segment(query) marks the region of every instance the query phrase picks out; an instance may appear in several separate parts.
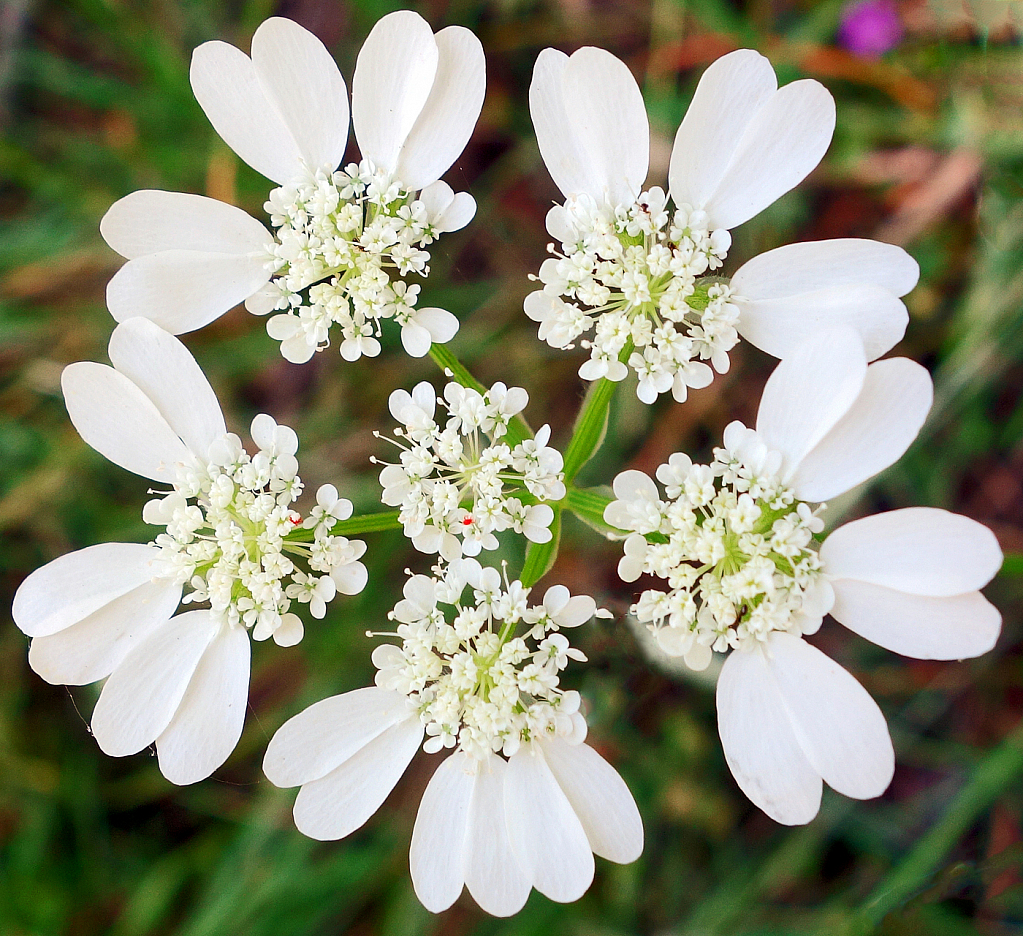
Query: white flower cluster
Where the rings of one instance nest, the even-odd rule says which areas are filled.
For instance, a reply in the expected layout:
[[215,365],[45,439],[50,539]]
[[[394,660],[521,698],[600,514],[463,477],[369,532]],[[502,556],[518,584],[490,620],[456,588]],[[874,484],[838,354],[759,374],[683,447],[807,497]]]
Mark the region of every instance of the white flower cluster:
[[579,336],[593,332],[580,342],[591,354],[578,373],[585,379],[623,380],[629,369],[619,359],[629,340],[635,348],[627,362],[639,377],[638,397],[647,404],[669,390],[677,401],[685,402],[689,389],[709,386],[714,373],[704,361],[709,360],[720,374],[729,369],[728,353],[737,342],[739,311],[726,284],[698,278],[720,267],[732,240],[727,230],[708,231],[706,213],[684,205],[670,213],[665,192],[656,186],[641,194],[632,206],[603,206],[586,194],[577,195],[548,212],[547,230],[562,243],[561,252],[549,245],[554,256],[543,263],[538,274],[545,287],[527,296],[523,309],[539,326],[539,337],[555,348],[570,348]]
[[[431,753],[458,745],[466,754],[485,761],[493,751],[512,757],[522,744],[539,737],[560,736],[576,744],[585,737],[586,724],[579,710],[579,693],[559,689],[559,674],[571,660],[586,661],[583,653],[571,647],[560,629],[580,625],[595,616],[611,616],[587,596],[571,597],[567,588],[557,585],[548,589],[541,605],[528,605],[529,589],[468,557],[434,569],[433,576],[414,575],[405,583],[404,596],[389,616],[399,622],[396,633],[403,645],[383,644],[375,649],[372,659],[377,668],[376,685],[408,695],[426,730],[425,751]],[[462,594],[471,587],[472,600],[462,603]],[[519,624],[527,629],[522,635],[514,635]]]
[[607,523],[629,531],[618,573],[628,583],[647,573],[668,580],[669,591],[646,589],[631,610],[640,622],[648,624],[665,653],[683,657],[690,669],[706,668],[714,651],[749,649],[778,630],[799,635],[815,632],[833,602],[832,590],[824,577],[812,536],[822,530],[821,506],[814,511],[778,479],[782,456],[768,450],[756,433],[736,421],[725,430],[725,447],[715,449],[712,465],[694,465],[686,455],[677,452],[655,472],[666,492],[663,501],[652,479],[638,471],[623,472],[614,480],[616,499],[604,510]]
[[[162,550],[156,565],[165,576],[192,587],[184,602],[209,602],[214,615],[225,622],[252,628],[254,640],[272,637],[279,645],[290,646],[302,639],[304,629],[300,618],[289,610],[293,601],[309,604],[312,616],[322,618],[336,593],[357,594],[367,581],[367,570],[359,560],[366,548],[364,542],[330,534],[335,522],[350,517],[353,505],[328,484],[317,491],[317,505],[305,520],[290,506],[303,491],[295,456],[299,442],[294,431],[262,413],[253,420],[250,432],[260,451],[250,458],[237,435],[229,432],[209,447],[209,463],[180,466],[173,492],[147,503],[142,514],[147,523],[167,526],[154,542]],[[302,558],[309,572],[295,564]]]
[[[438,553],[447,561],[499,546],[495,533],[509,528],[538,544],[550,541],[554,510],[547,504],[534,501],[558,501],[565,496],[562,455],[548,444],[551,429],[545,425],[531,438],[513,446],[502,440],[511,419],[524,409],[529,399],[526,390],[497,382],[484,394],[449,381],[440,399],[429,382],[420,382],[411,393],[395,390],[389,398],[390,413],[405,427],[396,429],[394,443],[401,449],[400,464],[387,464],[380,473],[383,503],[399,508],[405,534],[422,553]],[[450,414],[442,428],[434,419],[438,403]]]
[[285,310],[267,322],[269,336],[281,341],[281,352],[287,360],[300,364],[328,345],[331,325],[341,326],[340,354],[347,361],[379,354],[380,321],[394,318],[402,327],[402,341],[410,353],[422,357],[433,341],[447,342],[457,331],[457,318],[441,309],[415,309],[420,287],[390,276],[428,276],[430,255],[426,249],[444,228],[443,215],[456,199],[447,183],[436,182],[417,195],[367,159],[338,171],[320,169],[272,191],[265,206],[277,236],[267,268],[274,276],[246,305],[249,311],[259,314]]

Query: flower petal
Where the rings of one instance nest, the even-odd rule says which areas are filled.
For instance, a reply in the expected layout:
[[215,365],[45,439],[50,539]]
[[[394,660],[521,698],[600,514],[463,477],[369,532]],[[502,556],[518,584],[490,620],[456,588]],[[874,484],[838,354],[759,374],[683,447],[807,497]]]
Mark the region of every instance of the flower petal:
[[525,746],[509,759],[505,775],[505,807],[511,844],[520,865],[536,889],[551,899],[560,902],[571,902],[581,897],[592,881],[594,870],[593,855],[583,826],[543,757],[541,750],[534,746]]
[[618,863],[631,863],[641,855],[643,848],[643,824],[635,800],[624,781],[614,768],[587,744],[570,745],[563,739],[555,737],[541,742],[547,763],[585,830],[590,847],[595,854]]
[[636,469],[629,469],[618,474],[613,481],[613,490],[616,497],[621,500],[626,501],[645,499],[655,501],[659,499],[659,493],[656,485],[652,479],[645,473]]
[[444,309],[432,307],[417,309],[414,315],[415,322],[427,329],[433,343],[443,344],[451,340],[459,329],[459,321],[453,314]]
[[148,545],[129,543],[107,543],[94,545],[59,557],[32,572],[19,586],[13,601],[12,616],[19,629],[30,637],[48,636],[74,625],[142,585],[153,580],[152,562],[160,556],[160,549]]
[[795,733],[809,762],[828,784],[840,793],[860,799],[878,796],[889,786],[894,770],[894,753],[884,716],[872,698],[854,677],[819,650],[801,638],[777,631],[769,640],[767,650],[769,666],[792,722]]
[[805,824],[813,819],[819,810],[822,788],[821,776],[810,764],[798,741],[764,654],[758,649],[750,652],[733,651],[725,660],[718,679],[716,693],[719,733],[728,766],[740,788],[751,801],[777,822],[787,825]]
[[628,67],[619,59],[603,49],[585,46],[571,55],[562,75],[562,92],[574,138],[601,186],[600,200],[606,199],[611,205],[631,205],[639,194],[649,168],[649,124],[643,99],[637,83]]
[[707,68],[700,80],[692,101],[676,134],[669,167],[669,188],[676,205],[686,204],[702,209],[716,192],[748,125],[777,90],[777,81],[769,60],[753,50],[739,50],[719,58]]
[[454,197],[451,203],[443,212],[436,221],[436,229],[441,233],[458,231],[470,223],[475,215],[477,208],[475,199],[467,192],[459,192]]
[[541,51],[535,63],[529,91],[530,112],[541,156],[554,182],[566,198],[585,193],[600,201],[604,199],[603,180],[581,141],[577,137],[574,123],[569,119],[569,104],[565,96],[564,79],[570,57],[559,51],[549,48]]
[[278,787],[293,787],[323,777],[387,730],[408,716],[407,698],[404,694],[372,687],[366,687],[319,701],[285,722],[275,733],[268,746],[263,762],[263,770],[268,779]]
[[506,917],[518,912],[526,902],[532,886],[529,878],[514,854],[509,837],[504,794],[507,763],[499,756],[492,756],[478,768],[471,802],[465,847],[464,877],[470,894],[482,909],[493,916]]
[[115,320],[122,321],[135,316],[144,316],[174,335],[200,329],[254,294],[269,281],[271,273],[265,268],[265,258],[251,254],[211,253],[183,249],[166,251],[129,260],[108,283],[106,297],[108,307]]
[[191,462],[189,450],[167,423],[151,400],[128,378],[111,367],[93,362],[79,362],[67,366],[62,373],[62,387],[69,416],[84,441],[115,464],[144,477],[163,482],[172,482],[176,477],[176,465]]
[[793,353],[781,361],[767,382],[762,396],[755,429],[769,449],[780,452],[784,457],[783,472],[788,476],[798,467],[801,460],[829,431],[854,404],[863,386],[867,368],[862,342],[852,329],[831,329],[819,333],[801,343]]
[[416,895],[427,910],[437,914],[449,908],[462,892],[466,859],[466,835],[476,770],[476,761],[457,750],[438,766],[424,792],[418,811],[412,836],[409,859],[411,878]]
[[831,612],[832,616],[855,633],[891,651],[916,659],[955,660],[980,656],[993,648],[1001,630],[1001,613],[977,591],[946,597],[921,596],[852,579],[838,579],[832,583],[836,600]]
[[800,500],[821,502],[845,492],[891,465],[903,455],[919,433],[933,401],[933,386],[929,373],[920,365],[903,357],[875,362],[869,366],[861,391],[855,402],[797,466],[789,482]]
[[396,170],[400,151],[428,100],[438,69],[438,46],[431,28],[419,14],[404,10],[386,15],[376,23],[359,52],[352,87],[352,120],[362,156],[390,172]]
[[147,319],[133,318],[118,325],[112,333],[109,344],[109,356],[116,369],[130,379],[156,406],[166,421],[193,453],[203,459],[212,443],[227,433],[225,421],[217,398],[205,375],[188,350],[180,341]]
[[402,344],[405,351],[412,357],[419,358],[423,357],[429,352],[431,345],[431,336],[428,329],[411,319],[402,326],[400,334]]
[[743,338],[767,353],[781,359],[793,353],[800,343],[820,330],[843,326],[851,328],[858,333],[863,344],[867,360],[874,360],[890,350],[903,338],[908,322],[908,313],[903,303],[887,289],[872,285],[855,284],[841,286],[837,285],[785,297],[755,300],[733,297],[733,303],[741,310],[737,328]]
[[118,253],[129,260],[163,251],[180,249],[204,253],[245,255],[265,250],[274,243],[272,235],[262,224],[240,208],[205,196],[158,190],[139,190],[121,198],[110,207],[100,222],[100,232],[107,244]]
[[436,74],[429,95],[403,145],[397,159],[396,174],[408,189],[417,191],[438,180],[456,160],[468,142],[478,119],[484,99],[486,81],[484,52],[480,41],[470,30],[459,26],[451,26],[439,31],[434,38],[438,51]]
[[239,157],[258,172],[279,184],[284,184],[296,178],[302,171],[302,153],[282,116],[267,98],[251,59],[240,50],[222,41],[210,41],[199,46],[193,52],[189,75],[193,93],[215,130]]
[[242,625],[224,625],[205,650],[171,722],[156,740],[160,769],[166,779],[178,785],[191,784],[208,777],[225,762],[235,748],[242,733],[248,699],[250,663],[250,645],[248,633]]
[[340,839],[359,828],[376,812],[401,777],[421,743],[424,729],[415,716],[399,721],[363,747],[328,774],[302,786],[295,803],[294,816],[297,828],[305,835],[321,841]]
[[919,265],[902,247],[867,239],[843,238],[789,244],[758,255],[740,267],[730,282],[735,292],[751,300],[779,299],[839,286],[871,285],[884,288],[896,296],[903,296],[914,288],[919,278]]
[[335,169],[343,159],[348,137],[349,113],[347,88],[335,62],[323,44],[313,33],[291,20],[280,17],[271,17],[263,22],[254,33],[251,45],[251,58],[260,87],[266,99],[282,119],[308,169]]
[[798,184],[817,166],[829,146],[835,128],[835,103],[831,95],[823,85],[811,79],[803,79],[786,85],[771,95],[746,126],[732,157],[713,194],[702,207],[707,212],[709,228],[731,229],[750,219]]
[[101,749],[110,756],[123,756],[136,753],[155,741],[171,721],[205,650],[220,628],[206,609],[177,615],[132,649],[110,676],[105,684],[93,713],[92,730]]
[[1003,556],[994,534],[985,526],[967,517],[935,508],[918,507],[891,511],[866,517],[844,525],[833,532],[821,547],[820,556],[827,574],[833,578],[857,580],[912,594],[931,596],[952,596],[976,590],[987,584],[1001,568]]
[[117,668],[130,650],[172,617],[180,600],[182,586],[172,580],[148,581],[106,604],[85,618],[58,632],[33,639],[29,652],[29,666],[47,682],[57,685],[85,685],[107,677]]

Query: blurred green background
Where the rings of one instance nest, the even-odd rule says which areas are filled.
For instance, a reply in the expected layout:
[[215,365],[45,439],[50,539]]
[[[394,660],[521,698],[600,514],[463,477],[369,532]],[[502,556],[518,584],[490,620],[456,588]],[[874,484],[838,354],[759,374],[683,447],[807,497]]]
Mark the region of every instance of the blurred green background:
[[[997,651],[965,664],[916,662],[881,651],[829,621],[814,641],[857,674],[888,715],[899,763],[889,792],[863,804],[826,792],[820,817],[806,828],[782,829],[749,805],[727,772],[717,739],[712,686],[652,662],[622,616],[632,596],[615,578],[616,548],[570,519],[550,578],[593,595],[618,613],[578,637],[591,662],[566,674],[588,699],[592,741],[624,776],[640,804],[648,839],[644,857],[626,868],[599,861],[595,885],[579,903],[561,907],[536,894],[511,921],[489,920],[466,896],[439,918],[420,908],[408,880],[407,849],[418,800],[437,760],[421,755],[377,816],[343,843],[317,844],[296,833],[289,816],[293,794],[263,780],[259,765],[268,738],[285,719],[318,698],[364,685],[372,676],[366,627],[380,627],[407,566],[428,567],[396,534],[367,535],[371,584],[360,597],[338,600],[295,649],[255,644],[250,713],[238,751],[211,780],[183,789],[164,781],[150,752],[117,761],[100,754],[86,728],[96,691],[48,686],[27,668],[25,639],[6,614],[15,587],[32,569],[66,551],[109,540],[147,541],[140,515],[147,483],[112,466],[77,439],[58,393],[61,367],[80,359],[103,360],[112,322],[103,306],[104,285],[121,261],[99,239],[97,221],[114,199],[143,186],[200,192],[242,205],[259,217],[268,186],[217,139],[189,91],[190,49],[214,37],[242,46],[266,15],[289,15],[321,36],[350,82],[358,47],[388,0],[73,0],[67,3],[8,0],[0,8],[0,590],[0,934],[268,934],[692,934],[786,933],[995,934],[1023,932],[1023,754],[1020,608],[1023,565],[1023,53],[1023,4],[1009,0],[883,0],[866,13],[842,2],[795,0],[440,0],[415,7],[436,27],[458,22],[478,32],[488,56],[488,94],[476,134],[447,180],[474,193],[481,209],[470,228],[439,241],[422,304],[450,307],[464,322],[452,347],[480,379],[526,386],[531,424],[550,423],[563,446],[581,395],[577,358],[541,345],[520,304],[545,253],[544,213],[557,194],[539,159],[525,103],[533,59],[543,46],[602,45],[624,58],[642,83],[654,130],[652,181],[663,185],[671,139],[704,66],[722,53],[747,45],[769,54],[783,83],[805,75],[823,81],[838,100],[838,129],[827,159],[805,184],[737,231],[726,273],[753,254],[796,239],[873,236],[906,246],[923,269],[901,352],[926,364],[936,377],[936,405],[920,441],[894,469],[829,512],[830,518],[916,504],[950,507],[991,525],[1011,558],[988,592],[1006,616]],[[209,375],[237,432],[262,410],[299,430],[301,473],[310,490],[331,480],[363,510],[378,509],[372,429],[388,430],[387,393],[440,373],[401,354],[392,331],[381,358],[346,365],[333,350],[300,367],[284,363],[260,321],[238,309],[185,340]],[[752,419],[772,360],[742,345],[730,373],[680,407],[667,398],[647,409],[624,387],[615,400],[608,440],[581,480],[604,485],[626,464],[650,470],[675,450],[705,457],[731,418]]]

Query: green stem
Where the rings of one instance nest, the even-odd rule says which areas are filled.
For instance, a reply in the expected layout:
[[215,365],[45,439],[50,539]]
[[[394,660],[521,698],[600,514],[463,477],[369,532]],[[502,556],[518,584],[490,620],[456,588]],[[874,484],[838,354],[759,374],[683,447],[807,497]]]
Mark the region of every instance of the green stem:
[[864,928],[876,926],[890,912],[900,906],[925,887],[948,853],[992,802],[1023,774],[1023,720],[998,746],[983,759],[966,785],[959,793],[941,819],[920,839],[906,856],[868,898],[860,909],[858,916]]
[[[602,443],[606,433],[610,403],[614,392],[615,382],[602,378],[590,387],[576,422],[572,437],[565,451],[564,467],[565,483],[569,484],[593,455]],[[629,339],[619,355],[619,361],[626,364],[633,351],[633,341]]]
[[561,504],[554,505],[555,516],[550,528],[552,533],[552,539],[546,543],[541,544],[530,542],[527,548],[526,556],[520,580],[525,587],[531,587],[551,569],[557,556],[561,532]]
[[[331,535],[336,535],[349,537],[366,533],[377,532],[401,528],[398,511],[388,511],[355,516],[343,521],[338,521],[330,530]],[[301,529],[295,531],[286,538],[288,542],[311,542],[314,538],[315,533],[314,529]]]
[[563,502],[564,506],[588,525],[603,533],[626,533],[610,525],[603,518],[604,510],[614,499],[595,490],[570,487]]
[[[430,357],[444,373],[466,388],[474,389],[481,394],[486,394],[489,388],[480,383],[445,345],[433,343],[429,353]],[[509,423],[504,439],[513,447],[527,439],[532,439],[534,434],[521,414],[515,416]]]

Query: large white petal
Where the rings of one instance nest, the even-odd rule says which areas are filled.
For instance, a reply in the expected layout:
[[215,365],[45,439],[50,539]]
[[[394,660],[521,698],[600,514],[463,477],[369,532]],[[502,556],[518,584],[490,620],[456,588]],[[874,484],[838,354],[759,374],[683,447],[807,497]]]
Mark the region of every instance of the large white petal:
[[160,550],[149,545],[129,543],[109,543],[94,545],[59,557],[32,572],[20,585],[14,597],[12,615],[17,626],[29,637],[41,637],[56,633],[88,617],[114,601],[153,579],[152,563],[160,554]]
[[600,201],[603,197],[603,181],[580,140],[576,136],[574,123],[570,120],[564,90],[564,79],[569,57],[560,51],[548,48],[541,51],[535,63],[529,91],[530,112],[541,156],[554,182],[566,197],[585,193]]
[[774,299],[749,300],[739,297],[732,299],[740,312],[737,329],[744,339],[767,353],[779,358],[790,356],[801,343],[818,331],[843,326],[854,329],[862,340],[867,360],[874,360],[887,352],[903,338],[908,322],[908,312],[899,298],[885,288],[872,285],[837,285]]
[[735,292],[749,299],[778,299],[838,286],[871,285],[882,287],[897,296],[903,296],[915,286],[919,277],[919,265],[902,247],[873,240],[854,238],[843,238],[789,244],[766,252],[751,259],[736,271],[730,283]]
[[131,380],[111,367],[93,362],[79,362],[67,366],[63,371],[61,381],[66,405],[72,422],[84,441],[115,464],[144,477],[163,482],[173,482],[176,477],[176,466],[192,460],[189,451],[152,402]]
[[439,179],[456,160],[468,142],[478,119],[485,95],[486,75],[485,57],[481,43],[470,30],[459,26],[451,26],[439,31],[435,37],[439,56],[435,78],[427,100],[400,150],[397,161],[396,176],[410,189],[418,191]]
[[352,87],[352,121],[362,155],[392,173],[396,169],[400,150],[427,102],[438,70],[438,46],[431,28],[418,13],[402,10],[384,16],[374,26],[359,52]]
[[181,249],[142,256],[127,262],[109,281],[106,293],[107,306],[115,320],[122,321],[135,316],[144,316],[174,335],[200,329],[254,294],[269,281],[271,273],[265,267],[264,258],[256,254],[212,253]]
[[464,876],[468,890],[479,906],[489,914],[500,917],[512,916],[525,904],[532,886],[529,878],[516,857],[510,842],[504,794],[506,762],[496,755],[480,766],[476,776],[467,831]]
[[751,652],[733,651],[724,662],[717,682],[716,697],[719,733],[726,761],[739,787],[753,803],[778,822],[787,825],[805,824],[813,819],[819,810],[822,788],[821,776],[810,764],[798,741],[763,652],[757,649]]
[[641,855],[643,847],[643,828],[640,813],[633,797],[624,781],[614,768],[586,743],[572,745],[556,737],[541,742],[547,763],[583,826],[592,851],[600,856],[619,863],[631,863]]
[[123,756],[136,753],[155,741],[172,720],[203,653],[219,628],[208,610],[200,610],[177,615],[131,650],[105,683],[92,717],[92,730],[101,749],[110,756]]
[[294,807],[294,817],[298,830],[312,838],[323,841],[343,838],[363,825],[382,804],[404,772],[421,744],[424,728],[414,715],[395,724],[326,775],[302,786]]
[[171,782],[180,785],[190,784],[206,778],[225,762],[237,744],[243,728],[248,698],[250,663],[250,643],[248,633],[242,625],[224,625],[205,650],[169,725],[155,740],[161,772]]
[[194,49],[190,67],[190,83],[197,100],[216,131],[239,157],[258,172],[279,184],[284,184],[296,178],[302,172],[302,154],[290,130],[279,112],[267,99],[251,59],[237,48],[221,41],[209,41]]
[[789,714],[797,739],[811,765],[832,788],[848,796],[861,799],[879,796],[889,786],[894,770],[894,753],[884,716],[872,698],[854,677],[819,650],[801,638],[778,631],[770,639],[767,646],[769,666]]
[[110,602],[71,626],[52,634],[34,638],[29,649],[29,666],[50,684],[85,685],[106,677],[117,667],[128,653],[158,627],[170,619],[179,604],[182,587],[170,579],[142,584]]
[[867,364],[862,343],[856,333],[849,329],[834,329],[818,333],[799,345],[792,354],[780,362],[765,385],[757,417],[756,430],[769,449],[780,452],[784,457],[783,471],[788,475],[799,465],[800,461],[832,428],[855,402],[863,386],[867,370]]
[[750,219],[798,184],[817,166],[829,146],[835,128],[835,103],[831,95],[823,85],[811,79],[801,79],[777,90],[753,116],[739,141],[732,159],[712,195],[702,207],[707,213],[709,227],[731,229]]
[[260,88],[285,125],[308,169],[335,169],[343,159],[348,137],[349,112],[347,88],[335,62],[321,41],[312,33],[293,21],[282,17],[270,17],[258,27],[252,38],[251,57]]
[[263,763],[263,770],[269,780],[279,787],[292,787],[321,778],[408,715],[407,698],[404,694],[375,687],[366,687],[319,701],[288,720],[275,733],[268,746]]
[[836,599],[830,614],[838,621],[865,638],[891,651],[917,659],[956,660],[980,656],[993,648],[1001,630],[1001,613],[977,591],[946,597],[921,596],[851,579],[838,579],[832,583]]
[[776,91],[777,81],[769,60],[753,50],[738,50],[718,59],[707,68],[700,80],[692,101],[676,134],[669,167],[669,185],[672,197],[677,205],[687,204],[701,209],[716,191],[750,122]]
[[560,787],[538,748],[526,746],[511,757],[505,772],[505,802],[509,839],[521,867],[530,878],[534,887],[551,899],[560,902],[571,902],[581,897],[592,881],[594,870],[593,855],[584,829],[565,794]]
[[931,596],[952,596],[976,590],[987,584],[1001,568],[1003,556],[994,534],[985,526],[969,518],[936,508],[914,507],[869,516],[844,525],[833,532],[821,547],[820,556],[828,576],[862,581],[913,594]]
[[895,358],[875,362],[869,366],[861,391],[855,402],[819,443],[802,459],[789,481],[798,499],[820,503],[845,492],[891,465],[902,456],[919,433],[933,401],[933,384],[926,369],[909,359]]
[[225,421],[217,398],[205,375],[188,350],[180,341],[147,319],[134,318],[117,325],[111,336],[108,350],[111,361],[117,370],[131,380],[155,405],[170,426],[200,460],[205,460],[210,444],[226,433]]
[[630,205],[640,193],[649,167],[649,124],[641,92],[630,70],[621,60],[603,49],[585,46],[571,55],[562,75],[564,100],[574,137],[603,189],[603,193],[611,205]]
[[260,222],[238,207],[205,196],[158,190],[138,190],[120,199],[111,206],[100,221],[100,232],[107,244],[124,258],[131,259],[168,250],[187,250],[205,253],[246,255],[266,250],[273,242],[272,235]]
[[411,878],[415,892],[421,903],[431,912],[440,913],[452,905],[463,889],[466,852],[466,834],[477,763],[459,750],[448,757],[438,766],[424,792],[413,829],[409,859]]

